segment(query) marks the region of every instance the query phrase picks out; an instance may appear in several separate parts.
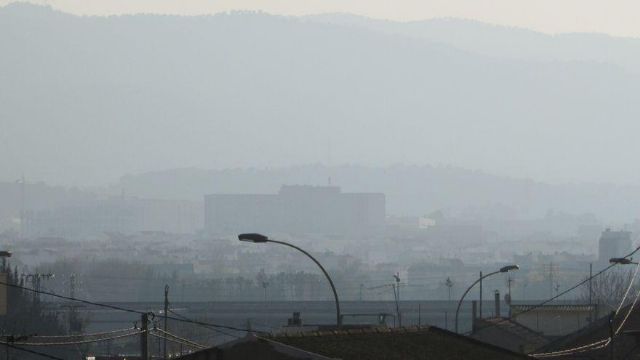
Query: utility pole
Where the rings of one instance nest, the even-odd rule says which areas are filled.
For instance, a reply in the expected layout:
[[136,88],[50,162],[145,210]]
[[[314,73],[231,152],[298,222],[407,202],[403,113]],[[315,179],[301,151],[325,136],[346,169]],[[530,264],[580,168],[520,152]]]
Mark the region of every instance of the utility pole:
[[512,298],[511,290],[512,286],[511,286],[514,281],[511,277],[509,274],[507,282],[508,288],[508,292],[506,298],[506,303],[508,306],[508,318],[511,318],[512,312],[511,308]]
[[593,304],[592,303],[592,284],[593,272],[592,263],[590,263],[589,266],[589,305]]
[[141,347],[141,360],[150,360],[149,356],[148,337],[148,314],[147,313],[143,314],[142,313],[141,322],[142,322],[141,327],[141,337],[140,341]]
[[549,296],[550,298],[553,297],[553,262],[550,262],[549,265],[549,289],[550,291]]
[[614,323],[615,313],[613,310],[610,314],[609,319],[609,334],[610,338],[609,349],[609,359],[612,360],[614,359],[614,335],[615,337],[614,328]]
[[[70,333],[74,331],[75,330],[76,316],[76,305],[73,303],[70,304],[69,313],[69,331]],[[69,289],[69,295],[71,298],[75,298],[75,283],[76,277],[75,273],[70,274]]]
[[592,296],[593,292],[592,293],[592,288],[593,270],[592,263],[590,263],[589,266],[589,283],[588,281],[589,289],[589,304],[591,309],[590,312],[589,322],[591,322],[592,323],[595,319],[596,314],[592,306],[593,302]]
[[[167,320],[169,305],[168,299],[169,287],[168,285],[165,285],[164,292],[164,331],[166,332],[168,331],[167,324]],[[167,360],[167,340],[166,333],[164,337],[164,342],[163,349],[164,359]]]
[[[394,299],[396,307],[396,318],[398,319],[398,323],[400,323],[400,317],[398,301],[398,297],[397,290],[396,291],[397,285],[394,283],[392,283],[391,286],[393,291]],[[394,320],[394,328],[395,326],[395,318]]]
[[401,314],[399,309],[400,293],[400,280],[399,273],[395,273],[394,276],[396,283],[394,287],[394,294],[396,298],[396,310],[398,318],[398,321],[399,327],[402,327],[402,319]]
[[20,240],[23,240],[25,235],[25,185],[26,181],[24,175],[24,173],[21,178],[17,181],[19,182],[21,186],[20,193],[21,204],[20,217]]
[[480,272],[479,291],[480,291],[479,296],[479,318],[482,319],[483,315],[482,316],[483,300],[483,284],[482,280],[483,278],[483,274],[481,270]]

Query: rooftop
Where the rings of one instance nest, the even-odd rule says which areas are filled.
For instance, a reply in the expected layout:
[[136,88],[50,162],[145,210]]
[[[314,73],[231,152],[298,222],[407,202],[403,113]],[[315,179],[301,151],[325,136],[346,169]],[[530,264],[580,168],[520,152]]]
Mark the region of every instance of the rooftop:
[[383,359],[394,360],[431,359],[472,360],[491,359],[495,360],[506,359],[526,359],[526,355],[520,354],[436,327],[387,328],[380,327],[376,328],[291,334],[272,337],[276,341],[312,352],[333,358],[370,360]]

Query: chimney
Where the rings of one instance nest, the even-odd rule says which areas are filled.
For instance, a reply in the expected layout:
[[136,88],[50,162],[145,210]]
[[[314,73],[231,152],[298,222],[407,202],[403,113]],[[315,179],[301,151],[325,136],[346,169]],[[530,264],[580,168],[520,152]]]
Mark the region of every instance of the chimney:
[[300,312],[293,312],[293,314],[292,318],[289,318],[288,321],[288,326],[302,326],[302,320],[300,316]]
[[497,317],[497,318],[501,317],[500,306],[500,294],[499,290],[495,290],[494,296],[495,302],[495,317]]

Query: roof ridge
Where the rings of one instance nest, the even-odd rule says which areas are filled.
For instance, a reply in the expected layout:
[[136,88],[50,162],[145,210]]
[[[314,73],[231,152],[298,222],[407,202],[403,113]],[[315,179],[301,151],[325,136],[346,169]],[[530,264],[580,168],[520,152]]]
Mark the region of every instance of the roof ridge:
[[275,339],[279,337],[287,337],[294,338],[299,337],[336,336],[345,336],[378,333],[406,333],[428,331],[433,327],[429,326],[418,326],[396,327],[375,326],[373,327],[367,327],[347,329],[316,330],[312,331],[307,331],[285,332],[272,334],[268,334],[267,338]]

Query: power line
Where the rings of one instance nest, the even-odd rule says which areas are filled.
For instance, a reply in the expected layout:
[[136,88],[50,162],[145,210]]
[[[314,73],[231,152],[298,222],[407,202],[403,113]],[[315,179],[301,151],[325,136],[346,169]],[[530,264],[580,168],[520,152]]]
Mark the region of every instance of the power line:
[[[608,338],[585,345],[579,347],[551,352],[547,353],[531,354],[531,356],[536,356],[541,358],[567,355],[602,348],[608,346],[612,339]],[[612,263],[597,273],[589,277],[584,280],[551,298],[529,308],[517,314],[518,316],[526,313],[545,305],[550,302],[583,285],[592,279],[607,271],[618,264],[616,263]],[[619,328],[617,329],[616,334],[618,333],[626,321],[635,306],[635,304],[640,296],[640,291],[639,291],[632,305]],[[630,257],[640,250],[638,246],[635,250],[623,257],[625,258]],[[624,296],[623,302],[637,274],[637,270]],[[505,321],[498,321],[488,325],[488,327],[497,326]]]
[[61,295],[51,292],[43,290],[38,290],[15,284],[8,283],[0,281],[0,285],[4,285],[10,287],[21,289],[29,291],[40,294],[48,295],[54,297],[86,304],[91,305],[103,307],[125,312],[134,313],[141,315],[145,314],[145,312],[140,311],[107,304],[99,303],[68,296]]
[[167,336],[186,343],[190,343],[190,344],[198,347],[202,347],[204,348],[206,346],[197,343],[186,338],[180,337],[174,334],[167,331],[164,331],[158,328],[153,330],[163,334],[163,336]]
[[[235,338],[241,338],[241,337],[224,331],[217,328],[195,322],[194,320],[190,319],[183,315],[177,313],[170,309],[168,311],[180,317],[186,322],[192,323],[206,328],[224,335],[229,336]],[[175,318],[169,317],[168,318],[170,319],[174,319],[175,321]]]
[[[86,304],[113,309],[114,310],[138,314],[138,315],[151,314],[155,316],[152,312],[145,312],[113,305],[95,302],[68,296],[61,295],[47,291],[33,289],[15,284],[8,283],[0,281],[0,285],[4,285],[10,287],[17,288],[54,297],[72,301],[80,302]],[[246,332],[254,332],[253,330],[240,328],[232,326],[210,323],[167,316],[167,319],[183,322],[193,323],[199,325],[207,326],[217,328],[222,328],[230,330]]]
[[132,328],[128,328],[126,329],[119,329],[110,331],[93,333],[82,334],[62,335],[37,335],[31,336],[28,338],[32,339],[61,338],[87,337],[105,335],[113,334],[123,332],[134,330]]
[[215,324],[200,321],[188,319],[184,319],[175,317],[167,316],[167,319],[183,322],[196,324],[197,325],[205,326],[215,328],[221,328],[229,330],[239,331],[246,332],[250,333],[255,332],[254,330],[241,328],[236,327],[227,325]]
[[[541,358],[563,356],[594,350],[610,346],[613,337],[617,336],[628,319],[635,307],[636,303],[640,297],[640,292],[639,290],[636,296],[625,316],[613,335],[608,338],[593,342],[589,344],[567,349],[544,353],[531,354],[531,356]],[[638,274],[638,270],[640,270],[640,264],[638,264],[631,280],[619,305],[613,315],[612,320],[616,316],[622,307],[631,288],[635,282]]]
[[151,333],[151,335],[158,337],[164,338],[170,340],[169,338],[174,339],[174,342],[178,342],[189,345],[192,347],[201,348],[203,349],[208,347],[203,345],[202,345],[188,339],[180,337],[169,332],[166,332],[160,329],[155,329],[153,330],[159,332],[163,335]]
[[[523,314],[538,308],[545,305],[562,296],[572,291],[588,282],[589,280],[598,276],[607,271],[613,267],[617,265],[617,263],[612,263],[597,273],[587,278],[573,286],[564,291],[559,293],[552,297],[519,313],[517,315]],[[627,258],[633,255],[640,250],[640,246],[633,251],[623,258]]]
[[27,346],[58,346],[75,345],[106,341],[110,340],[114,340],[127,337],[139,335],[145,332],[143,331],[137,331],[132,333],[103,338],[86,340],[70,341],[41,342],[27,342],[29,341],[21,342],[15,342],[14,344],[18,345]]
[[55,360],[66,360],[55,356],[33,350],[22,348],[8,343],[0,342],[0,345],[3,345],[13,349],[37,355],[47,358]]
[[636,278],[640,269],[640,263],[636,264],[636,268],[628,286],[620,303],[615,312],[616,314],[619,312],[623,305]]
[[170,342],[176,343],[182,345],[184,345],[188,347],[193,348],[200,350],[202,349],[206,349],[207,347],[192,344],[192,343],[185,342],[172,338],[160,335],[155,333],[151,333],[150,335],[154,337],[166,340]]

